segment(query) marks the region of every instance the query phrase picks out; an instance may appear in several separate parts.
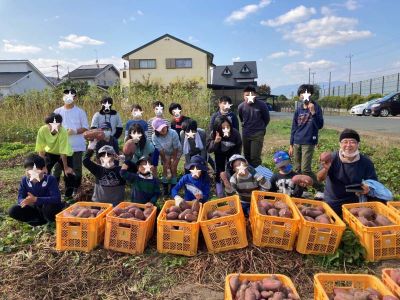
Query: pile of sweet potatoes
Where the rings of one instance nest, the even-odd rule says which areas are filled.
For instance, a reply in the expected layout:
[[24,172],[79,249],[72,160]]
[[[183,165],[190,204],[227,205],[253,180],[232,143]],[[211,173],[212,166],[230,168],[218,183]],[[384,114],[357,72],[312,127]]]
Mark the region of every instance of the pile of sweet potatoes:
[[301,204],[297,204],[297,206],[300,212],[307,221],[321,223],[326,224],[330,224],[334,223],[328,215],[327,215],[325,210],[323,206],[315,205]]
[[113,209],[113,213],[114,213],[116,217],[127,219],[139,220],[143,221],[147,219],[151,214],[153,210],[154,206],[151,202],[149,202],[145,204],[145,208],[144,209],[138,206],[133,203],[130,205],[124,208],[117,207]]
[[291,288],[284,285],[283,282],[278,279],[277,276],[272,275],[271,277],[256,281],[250,281],[246,279],[241,281],[239,278],[239,275],[234,275],[230,277],[229,283],[232,295],[232,299],[241,300],[259,300],[263,299],[270,300],[284,300],[289,299],[296,300],[300,299],[297,295]]
[[175,220],[191,222],[197,221],[200,209],[200,203],[198,200],[194,200],[191,206],[187,201],[183,201],[178,205],[180,206],[172,206],[166,209],[166,219],[169,220]]
[[363,225],[368,227],[387,226],[394,225],[394,223],[390,221],[387,217],[381,214],[376,213],[373,209],[366,207],[354,207],[349,210]]
[[257,204],[260,214],[265,215],[283,217],[288,218],[292,218],[293,216],[292,210],[290,208],[285,202],[280,200],[273,202],[269,202],[269,201],[265,199],[260,199]]
[[74,207],[71,211],[64,211],[63,214],[64,217],[70,217],[89,218],[93,218],[99,216],[104,210],[105,209],[100,207],[94,206],[79,206],[79,205]]
[[400,286],[400,268],[398,269],[391,269],[389,274],[391,278],[396,284]]
[[329,295],[329,299],[334,300],[400,300],[396,297],[387,295],[385,296],[381,295],[381,293],[376,290],[372,288],[361,289],[349,288],[334,288],[333,293],[334,294]]

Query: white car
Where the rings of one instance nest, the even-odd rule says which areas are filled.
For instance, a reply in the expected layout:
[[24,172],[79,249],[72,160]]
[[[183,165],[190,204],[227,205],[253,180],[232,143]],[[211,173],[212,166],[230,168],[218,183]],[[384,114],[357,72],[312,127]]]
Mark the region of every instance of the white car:
[[381,98],[377,98],[379,99],[373,99],[367,102],[353,106],[350,110],[350,114],[353,115],[361,116],[364,115],[369,115],[366,113],[366,109],[370,107],[370,105],[374,103]]

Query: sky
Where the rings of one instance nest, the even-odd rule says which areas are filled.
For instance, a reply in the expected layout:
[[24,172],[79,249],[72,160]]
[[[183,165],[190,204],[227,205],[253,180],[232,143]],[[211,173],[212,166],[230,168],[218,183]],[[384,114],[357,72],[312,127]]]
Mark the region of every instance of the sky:
[[228,65],[236,61],[256,60],[258,69],[258,84],[269,84],[273,88],[279,86],[307,82],[310,68],[315,83],[327,82],[331,71],[333,80],[349,81],[349,56],[353,57],[351,82],[400,71],[400,39],[399,22],[400,0],[340,0],[334,1],[260,0],[141,0],[115,0],[111,1],[97,0],[48,0],[0,0],[0,59],[29,59],[47,76],[56,76],[56,64],[60,64],[59,71],[63,74],[83,64],[93,64],[98,59],[100,63],[112,63],[120,69],[123,65],[122,55],[164,34],[168,33],[214,54],[214,65]]

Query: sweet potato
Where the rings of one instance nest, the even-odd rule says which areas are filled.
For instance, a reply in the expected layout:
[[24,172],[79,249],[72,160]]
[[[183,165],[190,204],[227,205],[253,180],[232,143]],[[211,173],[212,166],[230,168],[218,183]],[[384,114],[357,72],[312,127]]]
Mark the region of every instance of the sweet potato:
[[179,214],[178,218],[179,220],[183,220],[185,219],[185,215],[186,215],[192,212],[191,209],[185,209],[184,211]]
[[289,208],[285,208],[280,210],[279,211],[279,215],[280,217],[291,218],[293,217],[293,215],[290,209]]
[[146,219],[142,210],[141,209],[137,209],[135,212],[134,217],[141,220],[145,220]]
[[174,220],[178,219],[179,214],[177,212],[173,211],[169,212],[166,216],[166,219],[169,220]]
[[273,204],[269,202],[265,199],[261,199],[258,203],[258,206],[261,207],[262,207],[267,211],[271,208],[273,208]]
[[180,208],[182,212],[187,209],[191,209],[191,205],[187,202],[186,201],[182,201],[179,205],[179,209]]
[[153,210],[154,209],[149,207],[147,208],[143,211],[143,213],[146,219],[149,217],[150,217],[151,214]]
[[304,217],[307,221],[314,222],[315,222],[315,219],[311,217],[307,216],[304,216]]
[[391,270],[390,271],[390,276],[394,282],[395,282],[400,285],[400,269],[393,269]]
[[191,209],[194,211],[195,211],[199,212],[200,208],[200,204],[199,200],[195,200],[192,205]]
[[321,163],[328,163],[332,162],[333,156],[332,158],[332,153],[330,152],[322,152],[320,155],[319,159]]
[[363,208],[361,207],[356,207],[349,209],[349,212],[355,216],[359,216],[358,213],[359,215],[359,211]]
[[291,179],[293,183],[294,184],[304,186],[311,186],[313,185],[313,181],[311,177],[307,175],[296,175]]
[[189,213],[184,216],[184,220],[188,221],[189,222],[193,222],[197,220],[197,216],[196,216],[191,213]]
[[270,278],[266,278],[262,280],[263,289],[264,289],[268,291],[272,291],[276,292],[280,290],[281,289],[283,285],[281,281],[277,279]]
[[83,133],[83,137],[87,140],[89,141],[93,141],[95,139],[98,141],[102,140],[105,138],[104,131],[101,129],[90,129],[92,130],[88,130]]
[[264,207],[259,206],[258,209],[259,213],[263,215],[266,215],[267,213],[266,208]]
[[123,146],[122,153],[123,151],[123,154],[128,156],[133,154],[136,150],[136,146],[135,142],[131,139],[128,139]]
[[312,208],[307,208],[305,211],[305,215],[311,217],[315,218],[323,214],[324,213],[320,210]]
[[393,224],[386,216],[379,214],[377,214],[375,219],[374,222],[379,226],[386,226],[393,225]]
[[240,284],[239,275],[234,275],[230,278],[229,282],[231,290],[231,291],[233,295],[236,294],[236,293],[239,288]]
[[284,202],[280,200],[278,201],[277,201],[272,205],[277,209],[281,209],[288,208],[288,205]]
[[125,213],[121,213],[119,216],[119,218],[133,218],[134,216],[133,214],[128,212],[123,212]]
[[275,292],[272,298],[270,299],[273,300],[283,300],[285,299],[285,295],[281,292]]
[[325,224],[331,224],[331,221],[328,215],[324,214],[321,215],[316,217],[315,220],[317,222]]
[[181,214],[181,210],[180,207],[176,206],[172,206],[169,208],[169,212],[175,212],[179,214],[180,212]]
[[83,218],[87,218],[90,217],[91,213],[90,209],[86,208],[82,208],[78,213],[76,216],[77,217]]
[[273,296],[274,292],[272,291],[261,291],[261,296],[266,299],[268,299]]
[[394,296],[386,295],[384,296],[383,296],[382,300],[398,300],[400,299]]
[[278,210],[276,208],[272,208],[268,210],[268,215],[273,216],[278,216]]
[[373,209],[366,207],[359,209],[358,215],[361,217],[363,217],[370,221],[375,217],[375,213]]

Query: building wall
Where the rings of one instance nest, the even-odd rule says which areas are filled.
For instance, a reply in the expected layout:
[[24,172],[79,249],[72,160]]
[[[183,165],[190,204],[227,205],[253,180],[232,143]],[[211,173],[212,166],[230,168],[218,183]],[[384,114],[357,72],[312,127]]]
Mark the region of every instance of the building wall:
[[99,85],[111,86],[115,84],[119,79],[119,76],[112,70],[106,70],[108,71],[104,72],[97,77],[96,78],[96,84]]
[[17,94],[22,94],[32,90],[36,90],[40,91],[46,88],[52,87],[42,78],[42,77],[35,72],[33,72],[28,75],[16,83],[7,88],[3,89],[1,89],[0,93],[4,95],[2,96]]
[[[191,47],[181,43],[171,38],[166,37],[130,55],[128,60],[139,59],[156,59],[156,69],[129,69],[129,74],[126,79],[122,78],[123,71],[120,72],[121,84],[125,84],[128,82],[142,81],[144,77],[150,76],[151,80],[157,81],[163,84],[167,84],[178,79],[190,79],[199,81],[201,85],[206,86],[209,81],[209,66],[206,53],[197,50]],[[166,58],[192,58],[192,68],[166,69]]]

